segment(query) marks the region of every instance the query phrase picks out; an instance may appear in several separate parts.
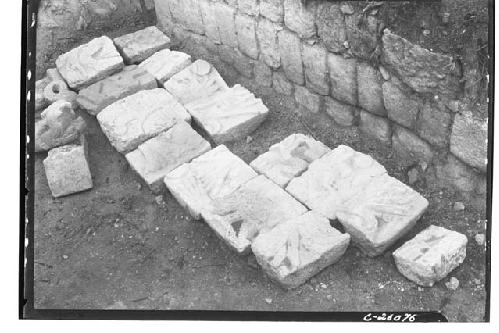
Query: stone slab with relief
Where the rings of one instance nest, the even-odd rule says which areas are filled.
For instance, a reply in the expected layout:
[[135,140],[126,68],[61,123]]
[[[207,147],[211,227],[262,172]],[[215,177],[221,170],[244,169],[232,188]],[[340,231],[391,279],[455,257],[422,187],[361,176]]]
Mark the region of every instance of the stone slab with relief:
[[217,143],[222,143],[237,140],[246,137],[258,127],[265,119],[269,111],[260,98],[256,98],[249,90],[237,84],[236,85],[221,92],[199,100],[186,104],[186,108],[195,120],[210,136]]
[[307,212],[306,208],[282,189],[264,176],[260,175],[252,179],[241,186],[234,192],[216,201],[212,211],[205,211],[201,213],[206,222],[225,243],[237,253],[244,254],[248,253],[252,242],[260,233],[264,233],[269,231],[281,222],[297,217]]
[[164,49],[157,52],[142,62],[139,66],[155,77],[158,82],[162,84],[176,74],[191,64],[191,56],[185,53],[177,51],[172,51],[168,49]]
[[203,211],[209,211],[213,210],[214,201],[230,194],[243,184],[257,176],[254,170],[238,157],[231,152],[224,145],[220,145],[215,148],[194,159],[189,163],[184,164],[167,174],[164,181],[169,191],[186,210],[196,219],[200,219]]
[[210,144],[204,139],[186,122],[180,122],[171,128],[155,137],[150,139],[139,145],[137,149],[127,154],[126,158],[132,167],[144,180],[154,192],[160,192],[164,185],[163,178],[171,171],[182,164],[190,161],[194,158],[210,150]]
[[254,160],[250,164],[256,171],[266,176],[281,187],[285,187],[291,179],[297,176],[307,169],[308,165],[331,150],[322,143],[310,137],[303,134],[292,134],[280,142],[271,146],[267,152],[261,155]]
[[206,61],[199,59],[178,73],[173,76],[167,81],[164,84],[165,89],[171,93],[180,103],[184,105],[199,99],[203,99],[211,96],[218,92],[228,89],[227,85],[215,68]]
[[436,282],[444,278],[464,261],[466,254],[467,237],[461,233],[432,225],[405,243],[393,253],[396,265],[399,271],[410,280],[422,286],[431,287]]
[[103,131],[108,138],[115,149],[122,153],[127,153],[137,148],[140,144],[177,124],[182,121],[190,122],[190,116],[186,111],[183,106],[178,103],[175,98],[164,89],[160,88],[144,90],[120,100],[108,106],[97,115],[97,119]]
[[346,251],[350,240],[350,236],[342,233],[330,226],[329,220],[317,213],[310,211],[302,215],[279,224],[269,232],[260,235],[252,242],[252,250],[257,260],[268,276],[287,289],[297,287],[322,270],[338,261]]
[[87,43],[79,46],[59,56],[56,60],[56,65],[59,72],[70,87],[77,90],[96,82],[121,70],[124,66],[123,59],[115,47],[111,39],[105,36],[94,39]]
[[155,26],[151,26],[144,29],[118,37],[113,40],[118,50],[119,50],[127,64],[137,64],[148,58],[156,52],[170,46],[170,39]]

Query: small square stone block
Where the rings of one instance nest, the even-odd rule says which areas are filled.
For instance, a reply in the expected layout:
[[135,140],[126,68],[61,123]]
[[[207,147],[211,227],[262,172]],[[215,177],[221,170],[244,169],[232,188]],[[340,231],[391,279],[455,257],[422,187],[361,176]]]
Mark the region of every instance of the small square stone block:
[[306,282],[310,278],[322,270],[338,261],[346,251],[350,240],[350,235],[341,233],[330,225],[329,220],[313,211],[310,211],[300,216],[279,224],[270,231],[259,235],[252,244],[252,250],[258,262],[269,276],[285,288],[295,288]]
[[148,58],[156,52],[170,46],[170,39],[155,26],[151,26],[144,29],[116,38],[113,40],[118,50],[119,50],[127,64],[137,64]]
[[145,181],[154,192],[160,192],[164,185],[163,178],[171,171],[182,164],[190,161],[194,158],[210,150],[210,144],[203,138],[185,122],[180,122],[168,130],[151,139],[139,145],[137,149],[127,154],[126,158],[132,167]]
[[420,285],[427,287],[431,287],[436,282],[444,278],[464,261],[466,254],[467,237],[463,234],[440,227],[432,225],[421,232],[398,248],[393,254],[397,268],[406,278]]
[[156,80],[162,84],[176,74],[191,64],[191,56],[185,53],[177,51],[172,51],[168,49],[165,49],[157,52],[147,59],[142,62],[139,66],[155,77]]

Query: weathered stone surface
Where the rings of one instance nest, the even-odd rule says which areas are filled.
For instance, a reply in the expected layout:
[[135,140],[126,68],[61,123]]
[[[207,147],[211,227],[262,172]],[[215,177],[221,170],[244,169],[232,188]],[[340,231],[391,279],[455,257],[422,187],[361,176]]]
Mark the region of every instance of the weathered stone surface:
[[330,225],[329,220],[316,213],[310,211],[296,218],[280,223],[269,232],[259,235],[252,244],[252,250],[258,262],[269,276],[285,288],[295,288],[304,283],[310,278],[322,270],[338,261],[347,249],[350,239],[350,235],[341,233]]
[[302,85],[304,81],[303,69],[301,51],[301,43],[299,37],[294,33],[287,30],[283,30],[278,33],[278,37],[281,61],[284,73],[290,80],[297,84]]
[[213,211],[214,207],[214,200],[220,199],[232,193],[239,187],[257,175],[253,169],[232,153],[224,145],[220,145],[215,148],[194,159],[189,163],[184,164],[169,173],[164,179],[165,184],[170,192],[183,207],[187,209],[193,218],[200,219],[202,211]]
[[155,12],[157,20],[158,25],[161,30],[167,33],[171,33],[173,26],[173,20],[172,15],[170,11],[170,7],[171,1],[169,0],[154,0],[155,4]]
[[319,213],[332,220],[336,218],[339,211],[343,209],[343,203],[349,199],[354,197],[361,191],[374,179],[387,173],[385,168],[369,156],[355,151],[347,146],[341,145],[311,163],[306,171],[300,176],[292,179],[289,183],[286,189],[291,195],[311,209]]
[[308,136],[301,134],[292,134],[280,142],[271,146],[267,152],[259,156],[254,160],[250,164],[257,172],[264,175],[278,185],[282,187],[286,186],[290,180],[306,170],[310,163],[319,158],[331,150],[322,143]]
[[276,92],[289,96],[292,95],[293,91],[293,84],[290,82],[288,80],[282,72],[278,71],[277,71],[273,73],[273,88],[274,88]]
[[423,106],[417,121],[417,132],[421,138],[438,147],[443,148],[448,145],[450,133],[450,127],[452,118],[450,113],[440,110],[431,103],[427,102]]
[[64,81],[64,79],[61,75],[57,69],[58,68],[48,68],[46,72],[46,77],[50,79],[52,81],[56,80],[60,80]]
[[300,0],[284,0],[284,21],[286,26],[291,30],[296,32],[302,38],[307,38],[312,37],[316,34],[315,19],[315,15],[316,4],[313,2],[304,2]]
[[274,22],[283,22],[284,16],[283,1],[281,0],[260,0],[260,15],[261,15]]
[[78,105],[92,115],[96,115],[107,106],[123,98],[142,90],[152,89],[158,87],[154,77],[145,70],[134,65],[125,67],[123,71],[113,75],[89,86],[79,91],[77,99]]
[[302,86],[297,85],[294,90],[295,92],[295,101],[307,110],[313,113],[317,113],[320,112],[322,104],[322,96],[320,96],[311,92],[306,88]]
[[235,9],[223,3],[214,3],[214,8],[216,15],[216,19],[220,36],[221,42],[225,45],[232,47],[237,47],[238,43],[234,19],[235,13]]
[[158,51],[168,47],[170,44],[170,39],[155,26],[151,26],[144,29],[122,36],[115,38],[113,41],[127,64],[136,64],[141,62],[149,57]]
[[265,64],[259,61],[255,63],[254,68],[254,74],[255,80],[258,84],[262,86],[269,87],[272,85],[272,72],[270,68]]
[[198,4],[199,0],[169,0],[170,2],[169,8],[173,18],[183,27],[188,30],[198,34],[204,34],[204,28],[200,9]]
[[282,222],[299,216],[307,212],[307,209],[282,189],[264,176],[260,175],[252,179],[244,184],[235,191],[214,203],[214,209],[211,211],[202,211],[202,216],[207,223],[223,241],[227,243],[232,249],[241,254],[247,253],[250,249],[251,243],[259,234],[269,231],[275,226]]
[[487,168],[488,129],[488,119],[481,120],[475,118],[471,112],[465,112],[461,114],[456,114],[454,119],[450,141],[450,151],[456,156],[469,165],[476,168],[482,172],[486,172]]
[[237,84],[233,87],[208,97],[202,100],[200,99],[185,105],[188,111],[199,125],[205,130],[216,143],[221,143],[235,140],[246,137],[259,126],[266,117],[269,111],[262,101],[245,88]]
[[93,39],[89,43],[81,45],[59,56],[56,61],[56,65],[58,70],[69,86],[74,89],[80,89],[98,81],[122,69],[124,65],[123,60],[113,44],[112,40],[105,36]]
[[447,158],[443,161],[439,163],[436,163],[435,169],[436,177],[436,182],[444,186],[458,190],[464,194],[471,193],[476,190],[476,185],[481,181],[478,173],[474,171],[475,170],[462,162],[451,154],[448,154]]
[[139,65],[139,67],[151,74],[158,82],[162,84],[179,72],[191,64],[191,56],[185,53],[177,51],[172,51],[168,49],[164,49],[154,54]]
[[367,135],[381,141],[386,144],[391,145],[391,128],[388,120],[385,118],[377,116],[365,111],[361,110],[360,114],[360,118],[359,125],[361,131]]
[[89,189],[93,187],[92,179],[86,156],[85,145],[67,145],[49,150],[47,158],[43,162],[49,187],[54,197],[60,197]]
[[325,105],[326,113],[332,117],[336,123],[342,126],[353,126],[355,121],[355,107],[338,101],[329,97],[325,97]]
[[202,99],[211,96],[216,93],[228,89],[227,85],[214,67],[206,61],[199,59],[181,71],[170,78],[164,85],[165,89],[169,92],[182,104],[186,104],[194,101],[198,99]]
[[259,13],[259,5],[258,0],[237,0],[237,6],[239,11],[243,13],[248,15],[257,16]]
[[319,36],[329,51],[338,53],[345,50],[344,42],[346,41],[346,34],[344,18],[340,9],[339,4],[327,1],[325,2],[321,2],[318,6],[316,21]]
[[397,153],[401,159],[400,162],[405,165],[411,165],[422,161],[429,164],[432,160],[434,154],[432,149],[428,143],[421,139],[414,133],[402,127],[394,126],[392,140],[392,147]]
[[365,63],[358,63],[357,72],[358,100],[359,106],[368,111],[377,115],[383,116],[387,116],[387,111],[385,110],[382,89],[383,78],[378,70]]
[[261,19],[258,21],[257,32],[257,37],[260,50],[260,59],[273,68],[278,68],[280,65],[280,51],[278,41],[278,31],[282,30],[279,25],[270,21],[266,19]]
[[380,25],[380,21],[375,16],[369,15],[365,15],[360,11],[350,15],[345,16],[346,37],[348,42],[349,52],[355,56],[365,60],[372,60],[377,57],[379,52],[377,50]]
[[43,109],[49,105],[49,103],[47,99],[46,99],[44,95],[44,91],[45,87],[49,84],[51,80],[47,77],[43,77],[45,78],[36,81],[35,84],[35,111],[38,111]]
[[181,121],[190,121],[190,116],[174,97],[165,90],[160,88],[144,90],[115,102],[104,109],[96,116],[103,131],[117,151],[123,153],[127,153],[137,148],[140,144],[149,139],[170,128]]
[[203,23],[205,30],[205,35],[211,40],[216,43],[220,43],[220,37],[217,23],[216,14],[213,2],[208,0],[199,0],[199,4]]
[[152,190],[157,192],[161,190],[163,184],[163,179],[168,173],[182,164],[189,162],[194,158],[210,150],[210,144],[204,139],[185,122],[180,122],[171,128],[155,137],[144,142],[135,150],[126,154],[126,158],[132,167],[144,180]]
[[454,62],[452,57],[431,52],[417,45],[411,43],[403,38],[392,33],[386,28],[382,38],[382,62],[398,74],[402,81],[418,92],[423,93],[441,94],[453,96],[460,93],[460,72],[458,67]]
[[421,107],[420,103],[402,90],[393,78],[389,81],[384,82],[382,85],[384,104],[388,114],[388,118],[403,126],[411,129],[415,128],[418,113]]
[[351,237],[355,244],[365,253],[370,256],[376,256],[381,254],[412,228],[427,208],[429,202],[418,193],[398,180],[386,174],[375,178],[369,183],[360,186],[359,192],[344,203],[343,208],[337,213],[337,217]]
[[236,71],[242,75],[248,78],[251,78],[254,70],[254,65],[255,61],[249,57],[243,54],[240,51],[236,50],[230,54],[232,57],[232,64]]
[[242,53],[254,59],[258,59],[259,50],[257,45],[256,32],[256,23],[254,18],[247,15],[243,15],[237,14],[235,17],[235,24],[237,35],[238,42],[238,46]]
[[328,73],[326,61],[326,57],[327,53],[324,47],[317,45],[310,45],[306,43],[302,43],[302,54],[304,69],[306,86],[315,92],[322,95],[329,95],[329,86],[327,77]]
[[405,243],[393,253],[394,260],[399,271],[408,279],[420,285],[427,287],[432,287],[434,283],[444,278],[464,261],[466,254],[467,237],[463,234],[440,227],[432,225]]
[[76,116],[69,102],[62,100],[60,100],[55,102],[44,110],[41,114],[41,119],[35,123],[35,152],[47,151],[47,150],[70,143],[77,139],[86,129],[86,124],[83,118]]
[[70,90],[68,88],[67,84],[62,80],[52,80],[52,81],[48,83],[43,92],[44,96],[48,101],[50,104],[60,99],[63,99],[63,96],[67,94]]
[[329,53],[327,57],[327,61],[329,72],[331,88],[330,94],[334,98],[345,103],[352,105],[357,105],[357,88],[356,59],[347,59],[340,55]]

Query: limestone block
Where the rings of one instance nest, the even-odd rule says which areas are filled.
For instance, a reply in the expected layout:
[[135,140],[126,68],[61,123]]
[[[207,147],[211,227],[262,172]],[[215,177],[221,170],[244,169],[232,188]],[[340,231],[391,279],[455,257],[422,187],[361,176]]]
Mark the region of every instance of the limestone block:
[[237,6],[239,11],[247,15],[257,16],[259,13],[259,4],[258,0],[237,0]]
[[105,36],[94,39],[87,43],[79,46],[59,56],[56,60],[57,69],[70,87],[77,90],[96,82],[112,74],[121,70],[124,66],[122,58],[116,49],[111,39]]
[[239,50],[244,54],[252,58],[257,60],[259,52],[257,44],[256,33],[256,23],[254,18],[250,16],[237,14],[235,17],[235,26],[237,34],[238,44]]
[[331,116],[338,125],[345,126],[353,126],[355,122],[355,109],[352,105],[345,104],[329,97],[325,97],[325,105],[326,113]]
[[254,68],[254,74],[255,80],[259,85],[267,87],[271,87],[272,83],[272,72],[270,68],[265,64],[259,61],[255,63]]
[[166,32],[170,32],[173,26],[173,20],[172,15],[170,9],[171,1],[169,0],[154,0],[155,4],[155,12],[157,20],[157,23],[161,30]]
[[92,115],[96,115],[106,107],[115,102],[123,98],[142,90],[152,89],[158,87],[154,77],[145,70],[134,65],[125,67],[123,71],[113,75],[89,86],[79,91],[77,99],[78,105]]
[[199,99],[203,99],[211,96],[218,92],[222,92],[228,88],[226,84],[220,75],[214,67],[206,61],[199,59],[178,73],[173,76],[167,81],[164,84],[165,89],[173,95],[180,103],[184,105],[188,103],[193,102]]
[[208,0],[199,0],[199,3],[203,24],[205,28],[205,33],[208,38],[214,42],[218,44],[221,42],[217,21],[214,3]]
[[277,71],[273,73],[273,82],[272,84],[275,91],[281,94],[287,95],[288,96],[292,95],[293,91],[293,84],[290,82],[288,80],[282,72]]
[[149,139],[170,128],[181,121],[190,122],[190,116],[186,111],[183,106],[179,104],[175,98],[165,90],[160,88],[145,90],[124,98],[108,106],[97,115],[97,119],[103,131],[106,135],[115,149],[122,153],[127,153],[137,148],[140,144]]
[[280,142],[271,146],[268,151],[258,157],[253,161],[250,164],[257,172],[264,175],[278,185],[284,188],[291,179],[297,176],[307,169],[310,163],[319,158],[331,150],[322,143],[308,136],[301,134],[292,134]]
[[332,220],[336,218],[339,211],[343,209],[343,204],[349,199],[356,196],[369,183],[374,179],[386,174],[385,168],[368,155],[358,152],[347,146],[341,145],[311,163],[306,171],[300,176],[292,179],[287,186],[286,189],[291,195],[311,209]]
[[432,160],[434,154],[432,149],[428,143],[421,139],[414,133],[404,128],[397,126],[393,126],[392,146],[402,160],[401,162],[406,165],[411,165],[422,161],[429,164]]
[[387,81],[382,84],[383,97],[384,101],[384,105],[388,113],[388,118],[403,126],[411,129],[415,128],[418,113],[421,107],[420,103],[402,90],[392,77],[391,81]]
[[92,179],[86,156],[85,145],[67,145],[52,149],[48,152],[48,156],[44,159],[43,163],[49,187],[54,197],[60,197],[89,189],[93,187]]
[[257,37],[260,50],[260,58],[268,65],[273,68],[278,68],[280,65],[280,51],[278,41],[278,31],[282,30],[279,25],[270,21],[266,19],[261,19],[258,21],[257,32]]
[[405,243],[393,253],[396,265],[399,271],[408,279],[420,285],[427,287],[432,287],[434,283],[444,278],[464,261],[466,254],[467,237],[461,233],[432,225]]
[[294,33],[287,30],[283,30],[278,33],[278,38],[280,53],[281,62],[285,75],[292,81],[297,84],[302,85],[304,82],[303,68],[301,52],[301,43],[299,37]]
[[330,225],[329,220],[311,211],[300,216],[279,224],[270,231],[259,235],[252,244],[252,250],[258,262],[263,268],[266,274],[285,288],[295,288],[306,282],[310,278],[325,268],[337,262],[345,252],[350,240],[350,235],[341,233]]
[[431,103],[427,102],[423,106],[417,121],[417,132],[421,138],[438,147],[443,148],[447,147],[449,140],[452,117],[450,113],[440,110]]
[[315,113],[320,112],[322,104],[322,97],[316,94],[311,92],[306,88],[302,86],[297,85],[294,90],[295,92],[295,101],[300,105],[310,112]]
[[378,70],[365,63],[358,63],[357,72],[358,100],[359,106],[372,113],[381,116],[387,116],[387,111],[385,110],[382,89],[383,78]]
[[123,57],[124,61],[128,64],[136,64],[141,62],[160,50],[167,48],[170,44],[170,39],[155,26],[151,26],[144,29],[118,37],[113,40],[117,48]]
[[260,175],[250,180],[241,186],[234,192],[215,202],[213,211],[203,211],[202,215],[207,224],[211,227],[222,240],[238,253],[243,254],[247,253],[250,249],[251,243],[259,234],[267,232],[280,223],[306,213],[307,209],[282,189],[264,176]]
[[158,82],[162,84],[179,72],[191,64],[191,56],[185,53],[177,51],[172,51],[168,49],[165,49],[157,52],[147,59],[140,64],[139,67],[144,70],[151,74]]
[[367,135],[380,141],[388,145],[392,144],[391,143],[391,128],[389,122],[386,118],[377,116],[370,113],[362,110],[360,114],[359,126],[361,131]]
[[44,78],[36,81],[35,84],[35,111],[38,111],[43,109],[49,105],[49,103],[47,99],[46,99],[44,95],[44,91],[45,87],[49,84],[51,80],[47,77]]
[[260,0],[260,15],[274,22],[283,22],[284,16],[283,0]]
[[357,97],[356,60],[351,58],[351,59],[344,58],[343,56],[329,53],[327,57],[327,63],[329,71],[331,89],[330,93],[332,97],[338,100],[351,105],[357,105]]
[[239,187],[251,179],[257,176],[254,170],[238,157],[232,153],[224,145],[220,145],[215,148],[194,159],[189,163],[185,163],[167,174],[164,180],[166,186],[170,192],[184,208],[188,210],[191,216],[196,219],[200,219],[203,211],[212,211],[214,208],[214,201],[222,198],[232,193]]
[[304,68],[306,87],[321,95],[329,95],[329,86],[327,77],[328,69],[327,71],[326,57],[327,53],[324,47],[317,45],[310,45],[306,43],[302,43],[302,55]]
[[318,35],[325,45],[328,51],[338,53],[345,50],[344,42],[346,41],[346,30],[344,21],[344,17],[340,9],[340,5],[333,2],[324,1],[320,3],[317,12],[316,22],[318,31]]
[[135,150],[126,154],[126,158],[132,167],[144,180],[153,191],[159,192],[163,186],[163,179],[168,173],[182,164],[190,161],[194,158],[210,150],[210,144],[204,139],[185,122],[180,122],[171,128],[155,137],[144,142]]
[[476,168],[482,172],[486,172],[487,168],[488,129],[488,119],[483,120],[475,118],[471,112],[464,112],[461,114],[456,114],[454,119],[450,141],[450,151],[456,156],[469,165]]
[[204,34],[204,27],[201,12],[198,3],[200,2],[197,0],[170,0],[170,4],[169,8],[173,18],[185,29],[193,32],[197,34]]
[[262,101],[245,88],[237,84],[235,86],[224,91],[201,100],[194,101],[185,105],[188,111],[199,125],[205,130],[216,143],[220,143],[237,140],[246,137],[258,127],[266,118],[269,111]]
[[216,15],[216,19],[221,40],[222,44],[232,47],[237,47],[238,43],[234,19],[235,13],[235,9],[223,3],[218,2],[213,4]]
[[412,228],[427,208],[429,202],[418,193],[398,180],[385,174],[374,179],[360,186],[358,193],[344,202],[343,208],[338,211],[337,217],[344,227],[346,232],[350,234],[354,243],[366,254],[370,256],[376,256],[381,254]]
[[286,26],[291,30],[295,32],[302,38],[308,38],[312,37],[316,34],[315,19],[315,14],[316,4],[313,2],[304,2],[300,0],[284,0],[284,21]]
[[64,100],[60,100],[55,102],[45,109],[41,114],[41,119],[35,123],[35,152],[47,151],[53,148],[71,143],[79,137],[86,129],[86,124],[83,118],[79,117],[74,113],[70,103]]

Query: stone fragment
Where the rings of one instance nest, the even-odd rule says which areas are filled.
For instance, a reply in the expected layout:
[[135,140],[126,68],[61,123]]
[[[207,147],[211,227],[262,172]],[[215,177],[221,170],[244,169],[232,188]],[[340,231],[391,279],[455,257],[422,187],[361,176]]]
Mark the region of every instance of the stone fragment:
[[327,61],[329,72],[331,89],[330,93],[332,97],[338,100],[351,105],[357,105],[357,94],[356,63],[356,59],[347,59],[340,55],[329,53],[327,57]]
[[83,191],[92,188],[92,179],[86,156],[86,150],[85,143],[81,145],[67,145],[52,149],[48,152],[48,156],[43,162],[44,167],[49,187],[53,196],[59,197]]
[[352,15],[354,13],[354,9],[351,5],[347,3],[343,3],[340,7],[341,12],[346,15]]
[[260,50],[260,59],[268,65],[273,68],[278,68],[280,65],[280,51],[278,41],[278,31],[280,31],[280,26],[277,24],[265,19],[261,19],[258,21],[257,32],[256,32]]
[[216,15],[216,19],[221,40],[222,44],[232,47],[237,47],[238,43],[234,19],[235,13],[235,9],[223,3],[218,2],[213,4]]
[[163,179],[168,173],[182,164],[190,161],[194,158],[211,149],[210,144],[204,139],[185,122],[180,122],[171,128],[155,137],[150,139],[139,145],[137,149],[127,154],[126,158],[132,167],[144,180],[154,192],[159,192],[163,186]]
[[393,80],[384,82],[382,85],[383,96],[385,109],[387,110],[388,118],[403,126],[411,129],[415,128],[418,113],[421,107],[419,102],[403,91],[396,82],[394,78]]
[[183,106],[179,104],[175,98],[165,90],[160,88],[144,90],[115,102],[104,109],[96,116],[103,131],[106,135],[115,149],[122,153],[127,153],[137,148],[140,144],[149,139],[170,128],[181,121],[190,122],[190,116],[186,111]]
[[35,84],[35,111],[39,111],[43,109],[49,105],[49,101],[45,98],[44,94],[44,90],[46,86],[50,83],[51,80],[47,77],[44,78],[36,81]]
[[486,241],[485,235],[481,233],[482,234],[476,234],[475,236],[475,240],[478,245],[483,246],[485,243],[485,239]]
[[237,6],[239,11],[245,14],[253,16],[257,16],[259,13],[259,4],[258,0],[237,0]]
[[309,91],[308,89],[302,86],[297,85],[294,90],[295,92],[295,100],[299,105],[303,107],[310,112],[315,113],[319,113],[321,109],[322,101],[322,97]]
[[370,113],[362,110],[360,114],[359,126],[361,131],[367,135],[381,141],[382,142],[389,145],[391,144],[391,128],[389,122],[386,118],[377,116]]
[[325,97],[325,105],[326,113],[332,117],[336,123],[342,126],[353,126],[355,122],[355,109],[352,105],[345,104],[329,97]]
[[242,185],[251,179],[257,176],[254,170],[238,157],[232,153],[224,145],[220,145],[215,148],[194,159],[190,163],[186,163],[171,171],[164,179],[165,184],[170,192],[184,208],[188,210],[191,216],[196,219],[200,219],[202,211],[212,211],[214,208],[214,200],[222,198],[230,194]]
[[246,137],[258,127],[266,117],[269,111],[262,101],[245,88],[237,84],[233,87],[208,97],[202,100],[200,99],[192,102],[185,105],[188,111],[199,125],[205,130],[216,143],[220,143],[237,140]]
[[206,61],[199,59],[181,71],[170,78],[164,85],[165,89],[173,95],[180,103],[184,105],[199,99],[203,99],[228,89],[227,85],[214,67]]
[[288,80],[282,72],[278,71],[277,71],[273,73],[273,88],[274,88],[276,92],[289,96],[292,95],[293,91],[293,84],[290,82]]
[[463,234],[440,227],[432,225],[421,232],[398,248],[393,254],[397,268],[406,278],[422,286],[431,287],[436,282],[444,278],[464,261],[466,254],[467,237]]
[[172,51],[168,49],[165,49],[157,52],[147,59],[142,62],[138,67],[146,71],[154,77],[161,85],[173,76],[191,64],[191,56],[185,53],[177,51]]
[[259,50],[257,45],[256,32],[256,23],[253,17],[247,15],[243,15],[237,14],[235,17],[235,25],[237,34],[238,44],[239,50],[244,54],[254,59],[258,59]]
[[260,15],[261,15],[274,22],[283,22],[284,15],[283,2],[282,0],[260,0]]
[[488,131],[488,119],[483,120],[475,118],[471,112],[465,112],[460,114],[456,114],[453,123],[450,141],[450,151],[460,159],[469,165],[485,173],[487,169]]
[[329,95],[329,86],[327,76],[328,70],[327,72],[326,57],[327,53],[324,47],[317,45],[310,45],[306,43],[302,43],[302,54],[304,69],[306,87],[321,95]]
[[48,83],[43,92],[44,96],[48,101],[50,104],[56,101],[64,98],[70,90],[69,90],[67,85],[66,84],[63,80],[54,80],[49,83]]
[[316,22],[318,31],[318,35],[325,45],[328,51],[338,53],[345,50],[344,42],[346,41],[346,31],[344,18],[338,4],[336,3],[326,1],[320,3],[317,12]]
[[199,3],[201,14],[206,36],[212,41],[218,44],[221,42],[220,37],[219,31],[217,23],[216,13],[214,7],[214,2],[207,0],[199,0]]
[[123,98],[142,90],[152,89],[158,87],[154,77],[145,70],[134,65],[125,67],[123,71],[113,75],[89,86],[79,91],[77,99],[77,104],[82,108],[92,115],[96,115],[107,106]]
[[212,211],[202,211],[202,215],[207,224],[215,231],[218,236],[234,250],[238,253],[243,254],[247,253],[250,249],[252,241],[261,233],[267,232],[280,223],[301,215],[307,212],[307,209],[282,189],[264,176],[260,175],[250,180],[241,186],[234,192],[216,201]]
[[464,206],[463,202],[455,202],[453,206],[453,209],[456,211],[461,211],[465,210],[465,204]]
[[204,27],[203,23],[200,9],[198,4],[200,0],[169,0],[170,2],[169,8],[173,18],[185,29],[193,32],[197,34],[204,34]]
[[329,220],[311,211],[300,216],[281,223],[267,233],[259,234],[252,244],[252,250],[258,262],[269,276],[285,288],[296,288],[325,268],[337,262],[345,252],[350,240],[350,235],[341,233],[330,225]]
[[383,79],[379,71],[365,63],[358,63],[357,72],[358,100],[359,106],[372,113],[381,116],[387,116],[387,111],[385,110],[382,89],[382,85]]
[[308,165],[330,151],[328,147],[308,136],[301,134],[292,134],[280,142],[271,146],[267,152],[259,156],[253,161],[250,164],[257,172],[264,175],[278,185],[284,188],[291,179],[297,176],[307,169]]
[[313,2],[304,2],[300,0],[284,0],[284,21],[286,26],[291,30],[295,32],[302,38],[307,38],[312,37],[316,34],[315,19],[315,15],[316,4]]
[[[458,289],[460,284],[458,279],[454,277],[451,277],[449,281],[450,282],[446,282],[445,285],[448,289],[453,290],[454,290]],[[424,32],[426,31],[425,29]]]
[[265,64],[259,61],[255,63],[254,68],[254,74],[255,80],[259,85],[267,87],[271,87],[272,83],[272,72],[270,68]]
[[401,162],[406,165],[411,165],[417,162],[424,162],[428,164],[431,162],[434,154],[432,149],[429,144],[421,139],[414,133],[404,128],[398,126],[394,126],[393,129],[392,142],[392,146],[402,160]]
[[421,138],[425,139],[427,142],[440,148],[444,148],[448,145],[450,133],[450,127],[452,118],[450,113],[442,111],[427,101],[423,106],[417,121],[417,132]]
[[111,39],[105,36],[94,39],[87,43],[79,46],[60,56],[56,59],[56,66],[61,75],[70,87],[77,90],[96,82],[112,74],[121,70],[124,66],[122,58],[116,49]]
[[415,184],[418,181],[419,177],[419,171],[417,167],[414,167],[410,169],[407,174],[408,178],[408,184],[411,185]]
[[301,45],[299,37],[295,34],[287,30],[283,30],[278,33],[278,37],[280,53],[281,62],[285,75],[292,81],[297,84],[302,85],[304,82],[303,68],[301,52]]
[[170,44],[170,39],[155,26],[151,26],[144,29],[115,38],[113,41],[127,64],[136,64],[141,62],[149,57],[158,51],[168,47]]
[[64,100],[60,100],[55,102],[44,110],[41,114],[41,119],[35,123],[35,152],[46,151],[56,147],[68,144],[79,138],[80,135],[85,131],[86,127],[85,121],[74,113],[70,103]]

